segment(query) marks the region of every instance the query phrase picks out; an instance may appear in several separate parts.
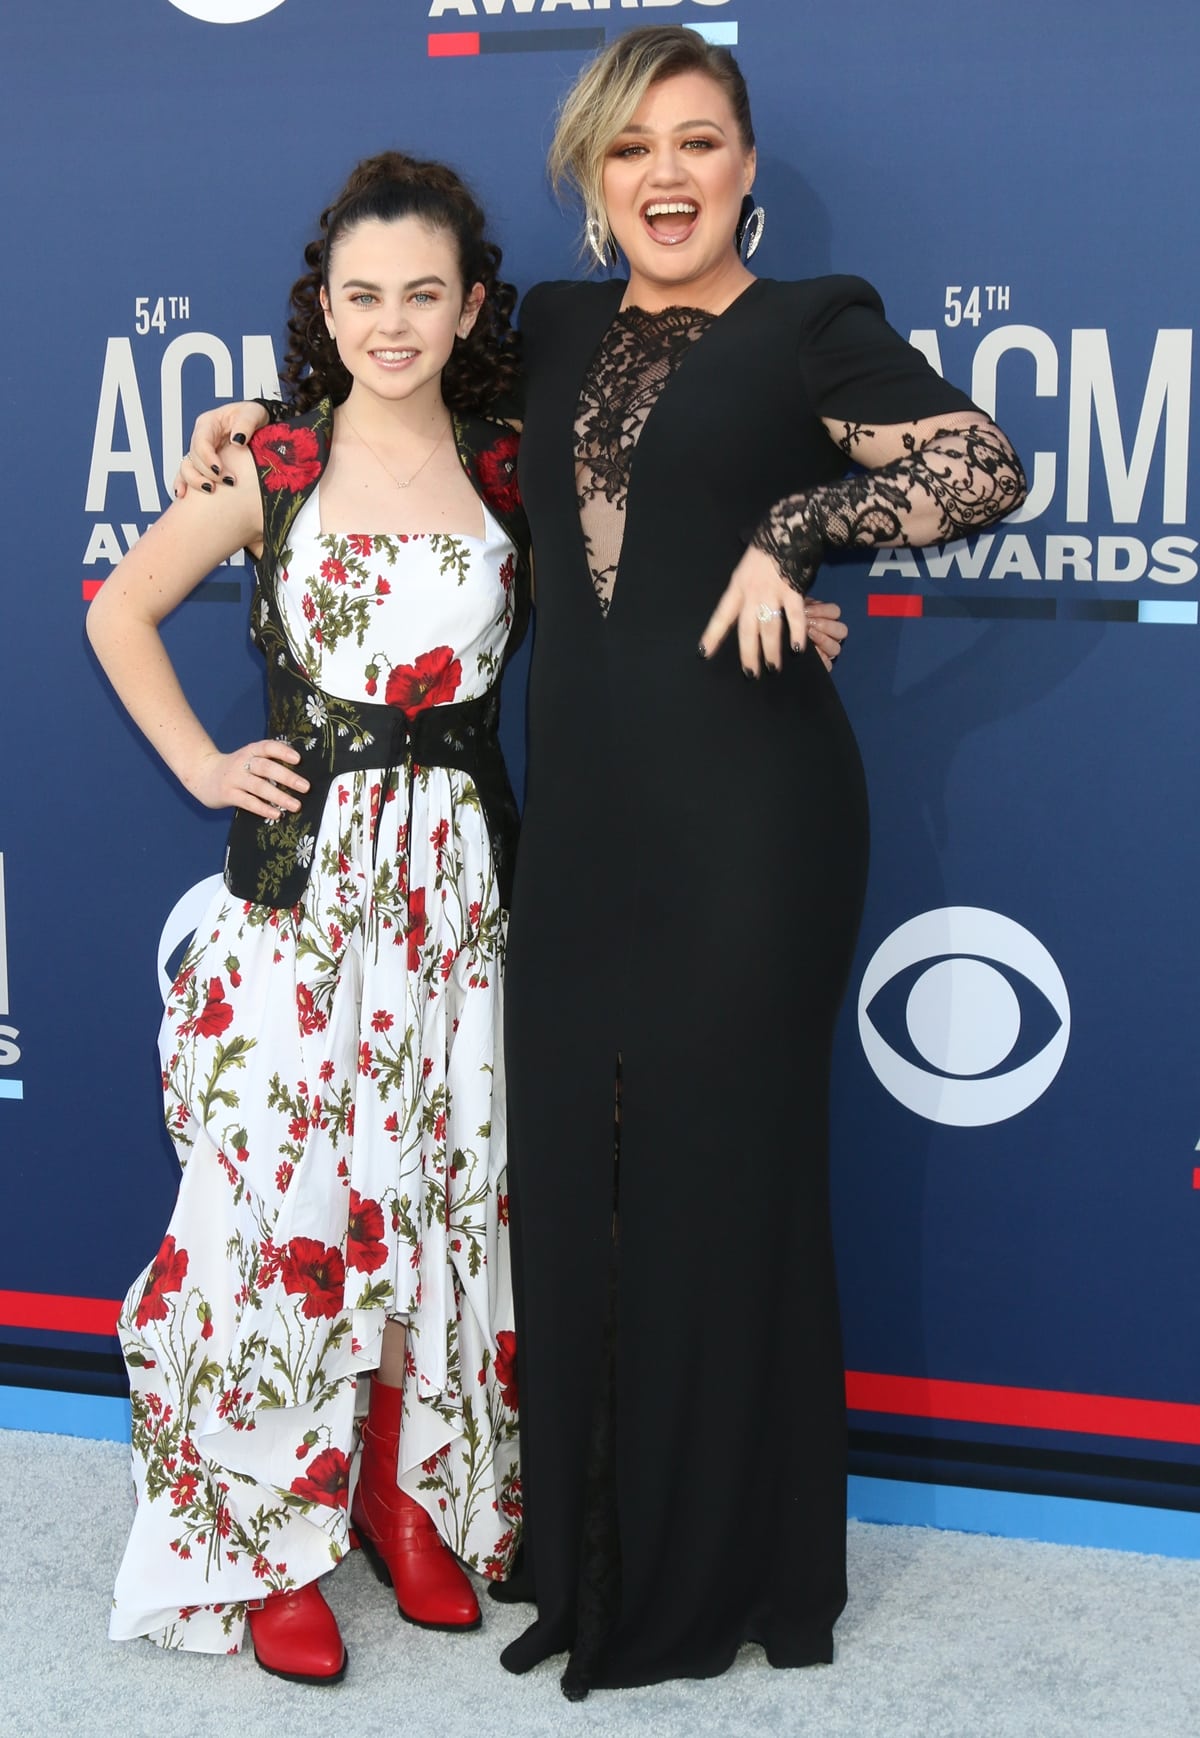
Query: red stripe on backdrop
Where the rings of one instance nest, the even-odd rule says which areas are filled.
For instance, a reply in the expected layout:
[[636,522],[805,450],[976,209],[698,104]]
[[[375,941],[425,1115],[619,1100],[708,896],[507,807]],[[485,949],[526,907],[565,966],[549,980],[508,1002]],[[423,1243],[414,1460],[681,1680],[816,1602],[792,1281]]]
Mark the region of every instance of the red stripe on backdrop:
[[480,52],[480,38],[478,33],[438,33],[428,35],[428,57],[447,57],[479,56]]
[[920,618],[923,614],[923,598],[918,595],[890,594],[868,594],[868,615],[874,617]]
[[104,580],[90,580],[84,579],[82,583],[82,596],[84,601],[89,601],[97,595],[103,586]]
[[113,1336],[120,1305],[117,1301],[0,1290],[0,1326],[5,1326],[103,1336]]
[[1090,1434],[1200,1446],[1200,1405],[998,1386],[847,1371],[847,1403],[851,1410],[964,1422],[994,1424],[1078,1434]]
[[[948,1420],[1200,1446],[1200,1405],[847,1371],[847,1403],[851,1410],[880,1414]],[[107,1337],[114,1334],[119,1301],[0,1290],[0,1325]]]

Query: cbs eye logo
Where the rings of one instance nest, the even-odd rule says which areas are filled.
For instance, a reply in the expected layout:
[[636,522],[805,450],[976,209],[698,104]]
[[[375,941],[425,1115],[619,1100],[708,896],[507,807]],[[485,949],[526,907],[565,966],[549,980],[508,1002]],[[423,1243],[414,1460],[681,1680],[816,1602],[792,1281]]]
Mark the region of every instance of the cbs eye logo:
[[903,924],[882,943],[865,970],[858,998],[858,1028],[866,1057],[883,1086],[906,1108],[931,1121],[953,1127],[979,1127],[1020,1115],[1044,1093],[1060,1070],[1070,1039],[1070,1007],[1066,984],[1052,956],[1033,934],[1009,918],[982,908],[952,907],[927,912]]

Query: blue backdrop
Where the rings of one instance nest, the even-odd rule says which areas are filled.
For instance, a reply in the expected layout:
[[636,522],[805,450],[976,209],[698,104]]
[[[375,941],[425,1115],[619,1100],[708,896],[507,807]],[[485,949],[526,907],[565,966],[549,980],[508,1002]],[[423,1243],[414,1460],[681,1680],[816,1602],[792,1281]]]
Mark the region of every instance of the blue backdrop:
[[[187,939],[189,891],[220,867],[226,821],[192,805],[125,720],[85,646],[83,602],[164,503],[185,432],[201,407],[273,386],[286,297],[316,216],[357,158],[392,145],[451,159],[475,180],[520,286],[575,270],[573,229],[549,197],[542,168],[555,103],[592,45],[640,22],[687,22],[735,45],[754,94],[767,237],[754,265],[774,277],[854,270],[878,283],[894,323],[999,417],[1028,462],[1032,497],[1017,518],[967,545],[828,568],[817,589],[841,602],[852,632],[837,675],[869,769],[874,835],[871,894],[836,1059],[834,1168],[858,1509],[1200,1551],[1199,1097],[1194,1079],[1200,831],[1189,782],[1200,700],[1193,676],[1200,591],[1189,476],[1197,238],[1189,195],[1198,168],[1193,96],[1200,18],[1189,0],[1065,7],[860,0],[852,9],[792,0],[255,0],[43,0],[0,15],[0,151],[9,169],[3,307],[8,545],[0,674],[6,750],[0,780],[0,1341],[3,1422],[84,1430],[121,1428],[111,1304],[156,1248],[177,1180],[156,1104],[160,971]],[[260,731],[262,681],[246,634],[247,568],[228,565],[179,610],[165,631],[185,685],[216,739],[230,745]],[[522,765],[519,668],[505,719],[515,771]],[[793,921],[811,921],[801,875],[786,898]]]

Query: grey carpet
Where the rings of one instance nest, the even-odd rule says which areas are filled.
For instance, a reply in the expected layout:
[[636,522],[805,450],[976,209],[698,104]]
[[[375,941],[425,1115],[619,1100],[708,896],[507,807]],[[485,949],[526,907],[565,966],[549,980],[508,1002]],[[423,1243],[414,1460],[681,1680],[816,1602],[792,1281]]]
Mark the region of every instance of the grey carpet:
[[0,1430],[0,1586],[0,1733],[25,1738],[325,1738],[326,1734],[423,1738],[759,1738],[1200,1738],[1200,1563],[911,1529],[854,1525],[850,1533],[851,1603],[838,1629],[835,1666],[777,1673],[750,1647],[723,1679],[595,1694],[580,1706],[563,1701],[554,1662],[516,1680],[497,1664],[498,1649],[523,1626],[523,1612],[486,1603],[484,1631],[460,1638],[422,1632],[402,1623],[358,1553],[324,1584],[351,1651],[349,1671],[340,1688],[291,1686],[257,1671],[249,1651],[236,1658],[165,1654],[144,1643],[111,1645],[105,1635],[108,1600],[131,1509],[126,1448],[112,1444]]

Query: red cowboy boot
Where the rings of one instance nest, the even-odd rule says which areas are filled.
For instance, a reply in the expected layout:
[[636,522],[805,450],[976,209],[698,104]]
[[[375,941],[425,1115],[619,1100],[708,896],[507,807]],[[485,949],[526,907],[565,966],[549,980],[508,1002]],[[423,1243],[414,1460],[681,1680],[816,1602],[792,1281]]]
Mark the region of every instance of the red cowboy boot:
[[470,1630],[481,1626],[480,1608],[470,1584],[423,1507],[396,1486],[402,1401],[401,1389],[388,1386],[372,1375],[368,1413],[363,1428],[360,1473],[352,1505],[352,1520],[361,1545],[381,1582],[393,1588],[401,1617],[420,1627],[442,1630]]
[[315,1581],[295,1590],[277,1593],[247,1605],[247,1616],[257,1664],[268,1673],[293,1682],[327,1684],[339,1682],[345,1674],[347,1655],[334,1617]]

